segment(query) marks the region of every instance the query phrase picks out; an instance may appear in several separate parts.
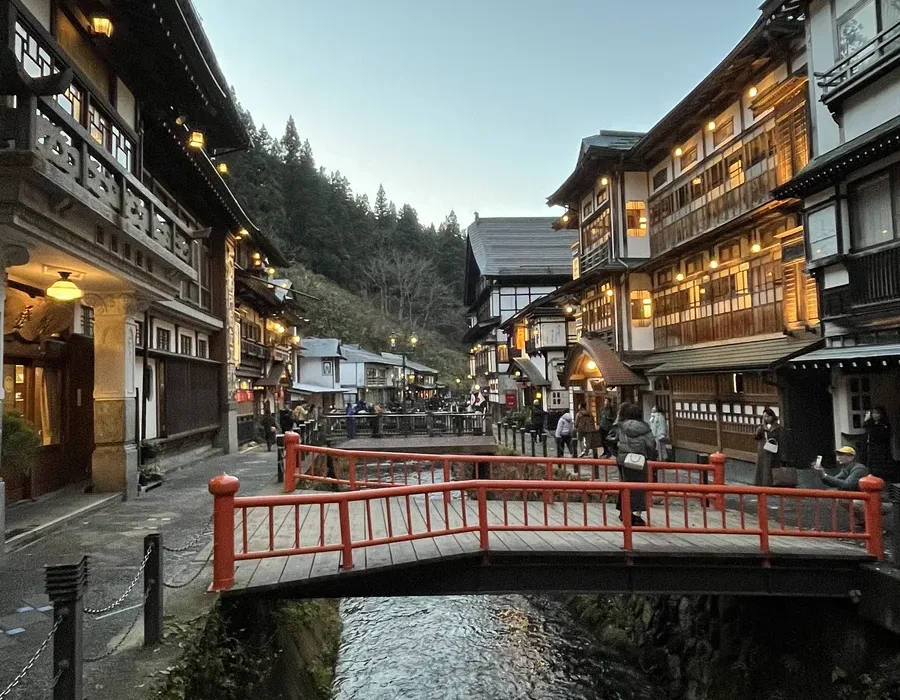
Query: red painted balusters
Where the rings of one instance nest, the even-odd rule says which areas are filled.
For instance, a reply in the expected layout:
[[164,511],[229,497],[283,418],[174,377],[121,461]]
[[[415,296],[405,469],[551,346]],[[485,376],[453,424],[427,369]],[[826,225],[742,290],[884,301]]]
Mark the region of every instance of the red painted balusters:
[[[713,476],[713,484],[723,486],[725,485],[725,472],[726,456],[720,451],[710,455],[709,461],[712,468]],[[724,494],[717,494],[714,499],[716,509],[720,510],[724,510],[725,506]]]
[[[865,533],[867,537],[867,551],[881,562],[884,558],[883,530],[882,517],[882,494],[885,484],[882,479],[870,475],[861,479],[859,483],[860,488],[865,495]],[[851,501],[850,506],[851,523],[854,517],[853,510],[853,505]]]
[[234,584],[235,562],[234,553],[234,498],[240,487],[240,481],[235,477],[224,473],[210,480],[208,488],[213,497],[213,576],[212,591],[229,590]]
[[292,493],[296,487],[296,479],[299,471],[300,443],[300,438],[299,434],[292,432],[286,432],[284,435],[285,456],[284,461],[284,476],[283,481],[285,493]]

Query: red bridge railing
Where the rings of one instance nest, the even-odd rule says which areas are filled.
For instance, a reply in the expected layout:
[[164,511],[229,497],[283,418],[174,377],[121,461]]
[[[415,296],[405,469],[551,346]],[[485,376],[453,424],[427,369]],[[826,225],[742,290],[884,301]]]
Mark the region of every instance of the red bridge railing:
[[[619,533],[622,538],[621,550],[632,552],[636,533],[711,535],[756,539],[760,554],[769,555],[772,538],[805,538],[861,541],[871,556],[883,559],[881,498],[884,482],[872,476],[862,479],[860,492],[751,487],[731,485],[692,485],[689,494],[683,484],[580,481],[492,480],[482,479],[340,492],[238,497],[239,479],[224,474],[211,480],[209,488],[214,497],[214,580],[210,590],[227,590],[234,585],[236,561],[340,551],[342,569],[352,569],[356,549],[466,533],[478,533],[481,549],[490,550],[492,532]],[[611,510],[610,497],[620,497],[623,513],[630,513],[633,495],[639,492],[662,497],[663,512],[648,508],[646,526],[633,525],[629,517],[621,522]],[[859,504],[864,522],[860,528],[850,516],[848,530],[842,529],[843,512],[853,513]],[[327,509],[336,504],[339,527],[326,527]],[[373,509],[386,519],[386,528],[372,528]],[[720,510],[709,504],[717,499],[727,501],[729,508]],[[512,502],[529,504],[522,508],[523,518],[513,516],[520,511],[510,506]],[[701,498],[688,509],[688,499],[696,493]],[[412,517],[414,506],[421,513],[424,505],[424,518]],[[459,502],[459,509],[450,509],[451,497]],[[474,500],[478,504],[473,513],[466,504]],[[433,505],[432,494],[446,495]]]
[[[285,436],[285,458],[284,493],[293,493],[297,487],[329,484],[347,488],[351,490],[418,485],[474,479],[500,480],[517,479],[552,481],[589,481],[606,483],[620,480],[616,460],[545,457],[478,455],[442,455],[343,450],[300,444],[298,436],[288,432]],[[725,454],[716,453],[710,456],[710,464],[666,462],[648,462],[651,481],[686,485],[725,484]],[[713,499],[721,509],[722,497],[714,494]],[[697,498],[699,494],[692,491],[690,497]]]

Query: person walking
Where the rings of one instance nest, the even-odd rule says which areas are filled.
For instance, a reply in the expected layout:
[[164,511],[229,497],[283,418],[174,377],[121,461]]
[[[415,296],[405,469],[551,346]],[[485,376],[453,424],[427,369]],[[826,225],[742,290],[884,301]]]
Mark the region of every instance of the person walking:
[[763,423],[758,427],[755,438],[758,443],[757,465],[754,482],[754,486],[773,486],[772,470],[782,466],[782,451],[781,444],[782,430],[776,414],[770,406],[763,411]]
[[651,410],[649,424],[656,440],[657,458],[660,461],[668,461],[668,422],[664,411],[655,406]]
[[892,454],[892,442],[891,427],[886,417],[885,409],[880,406],[872,410],[864,422],[865,438],[863,449],[863,460],[872,475],[883,479],[888,483],[894,483],[898,481],[897,469]]
[[565,453],[565,449],[567,446],[571,456],[575,457],[575,452],[572,442],[572,434],[574,430],[574,420],[571,411],[567,410],[558,420],[555,432],[556,445],[558,458],[564,457]]
[[264,414],[261,419],[260,424],[263,430],[264,437],[267,447],[267,451],[271,451],[277,432],[278,425],[275,417],[272,413],[271,408],[267,403],[264,409]]
[[574,426],[577,434],[578,456],[584,457],[592,446],[597,430],[593,415],[587,408],[586,403],[580,403],[574,421]]
[[[617,421],[612,427],[616,434],[617,446],[615,455],[621,482],[647,482],[650,468],[648,462],[656,459],[656,439],[649,424],[644,421],[640,406],[626,402],[621,405]],[[646,491],[633,489],[630,493],[630,513],[623,512],[622,497],[621,492],[617,499],[620,521],[630,516],[632,525],[639,526],[647,525],[640,513],[646,510]]]
[[539,441],[543,437],[546,417],[546,414],[539,399],[533,401],[530,420],[530,428],[536,435]]
[[616,420],[616,414],[611,400],[607,398],[600,412],[598,424],[600,443],[605,453],[601,456],[614,456],[614,454],[606,449],[607,437]]

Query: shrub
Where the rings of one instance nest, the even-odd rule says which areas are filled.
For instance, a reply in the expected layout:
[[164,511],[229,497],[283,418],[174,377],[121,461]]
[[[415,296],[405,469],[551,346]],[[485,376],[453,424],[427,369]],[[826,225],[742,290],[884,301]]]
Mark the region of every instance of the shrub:
[[3,413],[2,422],[2,449],[0,449],[0,470],[8,474],[28,474],[35,465],[41,443],[41,439],[38,433],[20,414],[12,412]]

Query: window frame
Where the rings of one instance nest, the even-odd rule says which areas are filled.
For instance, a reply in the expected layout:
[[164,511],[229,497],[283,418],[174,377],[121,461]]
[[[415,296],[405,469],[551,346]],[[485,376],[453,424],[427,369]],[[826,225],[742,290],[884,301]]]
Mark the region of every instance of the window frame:
[[[895,165],[874,173],[849,184],[847,195],[847,204],[849,209],[850,233],[850,252],[860,252],[895,243],[900,239],[900,167]],[[872,186],[876,181],[887,178],[888,222],[892,229],[889,239],[863,245],[858,245],[858,238],[860,229],[858,216],[860,212],[860,208],[857,203],[858,191],[865,186]]]

